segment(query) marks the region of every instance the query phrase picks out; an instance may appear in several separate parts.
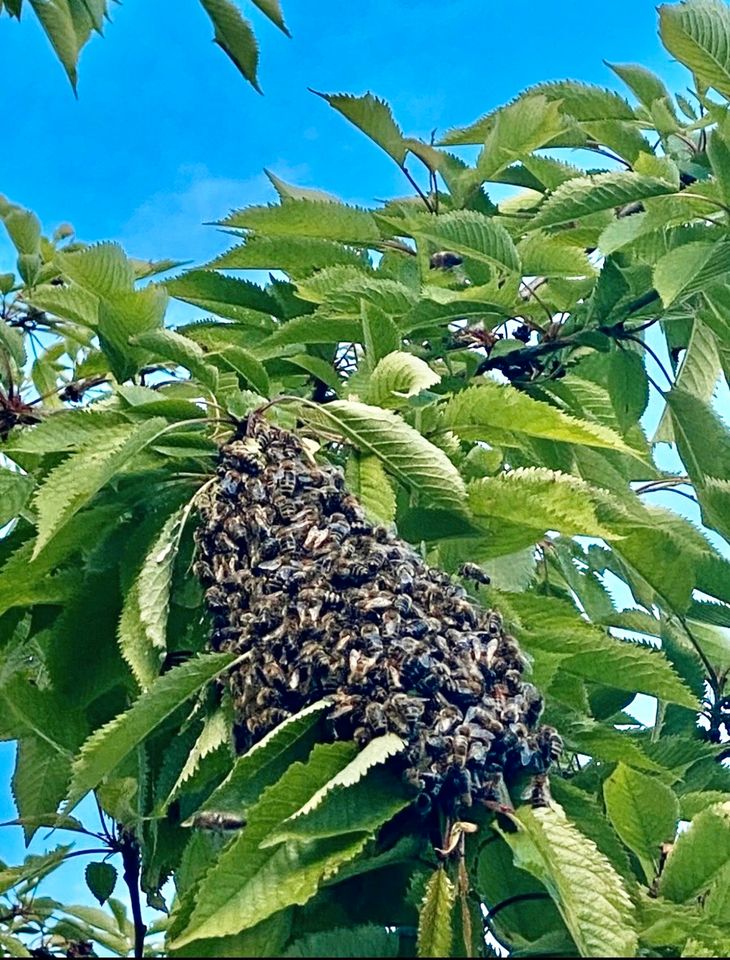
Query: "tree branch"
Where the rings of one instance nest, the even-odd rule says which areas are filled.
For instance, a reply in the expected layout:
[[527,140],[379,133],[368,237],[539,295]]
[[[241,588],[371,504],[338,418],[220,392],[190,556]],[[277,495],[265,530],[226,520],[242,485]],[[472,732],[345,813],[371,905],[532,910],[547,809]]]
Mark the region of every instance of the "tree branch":
[[120,848],[123,864],[123,876],[129,892],[134,926],[134,958],[142,958],[144,953],[144,941],[147,930],[142,917],[139,886],[140,866],[140,857],[138,843],[131,834],[125,831],[121,835]]

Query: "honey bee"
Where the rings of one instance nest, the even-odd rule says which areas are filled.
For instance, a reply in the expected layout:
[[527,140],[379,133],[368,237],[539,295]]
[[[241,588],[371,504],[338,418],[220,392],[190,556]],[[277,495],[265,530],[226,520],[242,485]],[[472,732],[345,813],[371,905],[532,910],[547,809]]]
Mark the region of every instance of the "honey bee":
[[248,533],[244,520],[240,517],[233,515],[226,519],[223,525],[224,532],[234,541],[246,540]]
[[530,788],[527,792],[527,798],[533,808],[548,807],[551,805],[551,798],[547,774],[536,774],[532,779]]
[[447,735],[458,725],[462,722],[463,717],[458,708],[452,705],[448,705],[440,709],[435,725],[434,723],[434,730],[436,734]]
[[483,802],[486,807],[497,812],[507,813],[514,812],[514,807],[501,771],[497,770],[489,773],[486,777],[483,782],[482,792]]
[[425,620],[413,619],[415,620],[406,621],[403,626],[403,632],[409,636],[419,640],[424,638],[429,633],[429,625]]
[[448,270],[463,264],[463,259],[459,254],[452,251],[445,250],[439,251],[432,254],[429,260],[430,269],[435,269]]
[[188,820],[183,823],[183,826],[189,826],[198,829],[221,831],[234,831],[242,829],[246,824],[246,819],[242,816],[231,812],[221,811],[203,810],[195,814]]
[[264,503],[267,499],[267,495],[265,487],[258,477],[253,477],[246,481],[246,492],[252,501],[259,504]]
[[291,522],[297,510],[297,506],[293,500],[284,495],[277,495],[273,497],[272,502],[282,520]]
[[206,590],[205,595],[205,599],[208,606],[212,611],[223,610],[227,609],[227,596],[223,588],[217,585],[213,585]]
[[413,606],[413,598],[405,594],[399,594],[393,601],[393,608],[402,616],[407,616],[410,612]]
[[462,564],[459,570],[459,575],[466,579],[470,579],[477,583],[485,585],[491,583],[491,578],[477,565],[471,562],[467,562]]
[[252,475],[260,473],[262,469],[261,448],[259,444],[252,439],[234,441],[223,448],[223,451],[226,456],[236,460],[241,470]]
[[205,560],[197,559],[193,564],[193,572],[196,577],[202,581],[206,581],[211,582],[213,579],[213,572],[212,568]]
[[242,479],[240,473],[232,470],[226,470],[220,481],[220,489],[223,494],[230,497],[235,497],[240,488]]
[[537,733],[537,742],[541,753],[547,763],[554,762],[560,759],[562,754],[564,745],[562,739],[558,733],[554,728],[547,726],[542,726]]
[[297,477],[295,471],[295,465],[292,460],[288,459],[282,461],[276,476],[277,483],[280,490],[283,494],[292,495],[295,491],[297,483]]
[[349,662],[349,674],[347,680],[348,684],[359,684],[363,682],[371,669],[377,661],[377,657],[366,657],[360,650],[354,649],[350,651]]
[[383,734],[387,731],[387,722],[385,712],[381,703],[375,702],[369,702],[365,708],[365,719],[376,736]]

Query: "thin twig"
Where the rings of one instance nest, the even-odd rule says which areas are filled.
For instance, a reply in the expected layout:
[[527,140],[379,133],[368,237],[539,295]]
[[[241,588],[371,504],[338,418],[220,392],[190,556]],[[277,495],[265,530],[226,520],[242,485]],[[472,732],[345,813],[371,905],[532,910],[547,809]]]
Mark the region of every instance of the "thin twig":
[[512,896],[507,898],[488,910],[488,919],[491,920],[497,913],[510,906],[518,902],[549,899],[549,894],[542,892],[531,892]]
[[695,497],[688,493],[675,488],[676,487],[659,487],[651,490],[637,490],[636,493],[648,493],[667,492],[676,494],[682,496],[690,501],[697,506],[698,501]]
[[623,339],[632,341],[641,346],[652,358],[664,375],[669,384],[670,388],[674,386],[674,382],[667,371],[662,362],[654,350],[639,337],[635,336],[632,334],[625,334]]
[[625,166],[628,170],[632,170],[631,164],[622,158],[608,150],[599,146],[591,146],[589,145],[585,148],[593,152],[602,155],[619,163]]
[[425,205],[429,213],[434,213],[433,207],[429,199],[405,165],[404,163],[398,165]]
[[717,697],[720,686],[719,678],[714,668],[707,657],[699,643],[693,635],[689,628],[685,619],[679,614],[677,618],[681,624],[687,636],[702,662],[708,675],[708,681],[713,690],[713,694]]
[[[536,291],[541,284],[536,285],[534,288],[523,281],[521,281],[521,286],[527,290],[529,295],[526,302],[529,302],[530,295],[536,301],[543,310],[548,318],[548,323],[552,325],[553,319],[553,314],[541,298],[537,295]],[[547,332],[533,321],[532,325],[542,333]]]

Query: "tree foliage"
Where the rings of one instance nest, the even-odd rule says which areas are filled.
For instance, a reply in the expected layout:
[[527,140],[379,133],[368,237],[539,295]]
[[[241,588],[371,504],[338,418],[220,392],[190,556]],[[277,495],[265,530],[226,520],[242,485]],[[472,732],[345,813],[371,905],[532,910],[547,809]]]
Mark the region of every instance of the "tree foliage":
[[[78,63],[81,52],[94,33],[103,35],[105,21],[109,21],[113,3],[120,3],[120,0],[27,0],[24,9],[24,0],[0,0],[0,16],[4,12],[8,17],[20,20],[24,10],[31,9],[37,18],[76,93],[78,81]],[[262,92],[258,82],[259,47],[252,25],[242,13],[237,0],[198,0],[214,28],[214,41],[228,56],[241,74],[258,92]],[[290,36],[279,0],[252,0],[252,4],[269,20],[288,36]]]
[[[712,397],[730,382],[730,62],[726,4],[693,0],[659,8],[660,32],[668,52],[692,72],[691,98],[670,96],[661,79],[639,65],[613,65],[626,94],[572,81],[541,84],[433,145],[404,135],[387,104],[373,95],[319,94],[405,171],[412,193],[367,210],[273,179],[279,202],[234,211],[220,220],[236,243],[217,260],[171,276],[179,264],[136,261],[115,244],[85,245],[66,226],[47,236],[33,213],[1,198],[0,217],[18,254],[0,283],[0,718],[3,737],[19,744],[12,791],[27,839],[45,826],[94,834],[73,812],[91,791],[109,828],[101,839],[107,855],[85,873],[99,909],[58,903],[38,895],[37,884],[76,850],[61,846],[0,871],[6,906],[0,925],[0,951],[22,957],[35,933],[58,950],[88,940],[119,956],[146,948],[173,956],[483,956],[498,942],[518,956],[726,956],[730,939],[730,771],[727,766],[730,651],[730,433]],[[216,682],[233,658],[208,652],[201,590],[191,572],[196,505],[213,475],[217,446],[254,409],[306,437],[320,459],[339,464],[369,515],[417,545],[429,562],[455,575],[467,560],[492,580],[469,590],[499,610],[531,660],[531,679],[545,695],[545,720],[560,731],[566,750],[550,776],[553,799],[533,810],[535,784],[495,805],[470,808],[432,837],[392,768],[398,738],[384,737],[364,749],[323,736],[324,701],[287,720],[243,756],[233,754],[230,703]],[[78,49],[102,22],[107,3],[31,2],[73,81]],[[203,0],[221,46],[255,85],[255,46],[233,3]],[[200,319],[173,329],[165,317],[174,298],[201,308]],[[162,918],[146,932],[140,909],[139,890]],[[248,268],[272,271],[265,286],[240,277]],[[284,30],[278,2],[255,4]],[[119,873],[129,886],[132,917],[119,899]],[[497,204],[488,195],[493,183],[515,188]],[[472,164],[451,151],[465,145],[480,146]],[[0,10],[17,17],[22,3],[3,0]],[[633,698],[652,697],[653,721]]]

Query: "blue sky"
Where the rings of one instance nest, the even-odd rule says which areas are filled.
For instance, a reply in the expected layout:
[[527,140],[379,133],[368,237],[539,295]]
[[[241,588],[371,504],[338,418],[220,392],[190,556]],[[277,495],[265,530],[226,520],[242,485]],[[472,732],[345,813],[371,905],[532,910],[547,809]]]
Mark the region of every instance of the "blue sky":
[[[197,0],[127,0],[115,10],[104,40],[94,38],[82,55],[77,101],[35,20],[27,14],[22,25],[0,19],[0,55],[4,72],[0,99],[4,130],[0,161],[0,193],[36,211],[49,231],[63,220],[73,223],[81,240],[119,239],[134,257],[206,260],[227,246],[226,236],[201,223],[221,217],[231,208],[275,199],[261,168],[267,167],[288,181],[324,189],[363,205],[407,191],[400,173],[389,160],[308,89],[359,94],[369,90],[389,100],[404,131],[418,137],[467,123],[538,81],[568,77],[621,87],[602,60],[642,63],[663,75],[671,89],[682,89],[688,78],[660,47],[653,0],[621,0],[599,5],[588,0],[555,0],[549,5],[500,0],[283,0],[291,41],[253,12],[262,49],[260,80],[266,96],[255,94],[211,40],[212,28]],[[13,816],[8,786],[12,747],[0,744],[0,818]],[[48,886],[67,899],[86,898],[77,860],[66,874],[66,887]],[[11,860],[23,856],[19,835],[6,829],[0,835],[0,857]],[[0,270],[13,268],[5,238],[0,236]]]
[[79,98],[77,102],[33,17],[20,24],[0,21],[0,44],[4,77],[2,95],[7,134],[0,157],[0,193],[35,210],[48,227],[69,219],[84,240],[120,239],[135,256],[204,260],[226,245],[223,236],[201,222],[219,217],[231,207],[273,199],[273,191],[261,170],[265,166],[289,180],[325,188],[349,200],[363,203],[405,191],[398,169],[306,87],[329,92],[374,92],[392,102],[396,117],[408,133],[422,136],[470,121],[535,82],[567,76],[610,85],[613,76],[601,59],[642,62],[684,86],[684,72],[670,63],[657,38],[655,6],[651,0],[619,0],[599,6],[584,0],[556,0],[549,6],[503,0],[369,0],[353,4],[337,0],[282,0],[294,40],[285,37],[254,10],[262,51],[260,80],[266,96],[257,96],[213,42],[210,24],[197,0],[126,0],[114,13],[104,39],[94,38],[81,56]]

